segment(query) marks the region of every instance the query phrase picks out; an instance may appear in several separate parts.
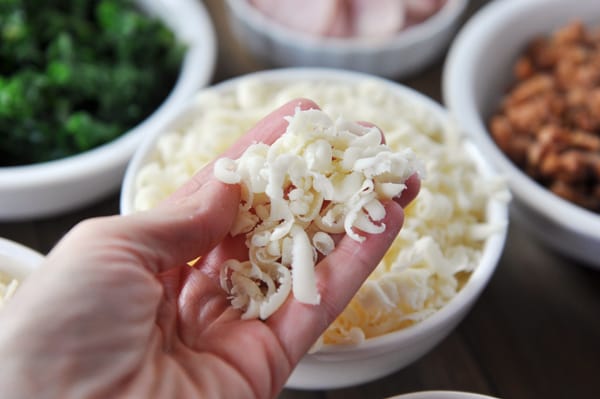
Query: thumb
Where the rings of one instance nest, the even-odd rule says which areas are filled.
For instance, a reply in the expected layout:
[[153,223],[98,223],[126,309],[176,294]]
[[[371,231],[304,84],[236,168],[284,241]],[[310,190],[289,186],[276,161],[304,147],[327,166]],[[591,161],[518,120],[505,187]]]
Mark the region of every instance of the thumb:
[[116,216],[92,219],[82,222],[69,233],[63,242],[78,243],[78,252],[84,251],[86,245],[90,251],[99,244],[106,250],[112,250],[113,257],[119,256],[122,260],[141,264],[152,273],[158,273],[183,264],[205,254],[218,244],[228,233],[236,216],[240,193],[238,185],[227,185],[213,178],[207,181],[195,191],[148,211],[125,216]]

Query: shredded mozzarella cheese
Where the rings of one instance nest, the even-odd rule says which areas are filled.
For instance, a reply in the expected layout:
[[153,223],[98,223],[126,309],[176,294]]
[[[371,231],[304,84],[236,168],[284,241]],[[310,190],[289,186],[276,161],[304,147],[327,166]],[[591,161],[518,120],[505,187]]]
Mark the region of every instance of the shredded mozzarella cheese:
[[[374,127],[367,127],[340,119],[334,121],[322,111],[314,109],[302,111],[298,109],[293,116],[287,118],[288,126],[284,134],[270,146],[261,143],[253,144],[236,161],[221,157],[215,164],[214,173],[217,178],[229,184],[240,183],[248,196],[240,204],[237,219],[242,220],[244,228],[240,229],[238,223],[234,223],[233,233],[246,233],[246,243],[251,253],[263,254],[262,248],[269,246],[275,248],[281,247],[285,239],[292,239],[290,263],[282,261],[283,255],[274,250],[270,252],[278,255],[258,257],[250,260],[249,270],[255,275],[246,274],[244,279],[238,281],[239,263],[228,261],[221,270],[221,284],[231,297],[233,306],[244,311],[244,318],[256,316],[256,312],[248,311],[258,306],[260,318],[266,318],[278,309],[282,301],[272,301],[271,296],[280,295],[281,291],[273,290],[261,274],[272,267],[291,269],[292,294],[298,301],[309,304],[320,304],[314,269],[318,252],[330,254],[335,244],[330,234],[341,231],[338,225],[343,225],[343,231],[357,241],[364,241],[363,236],[355,230],[378,235],[386,230],[382,221],[385,216],[385,210],[380,200],[398,196],[405,187],[404,182],[413,174],[423,175],[423,168],[409,149],[393,152],[382,141],[381,131]],[[378,190],[383,184],[393,184],[396,190]],[[326,218],[334,209],[337,222],[331,222]],[[265,212],[256,212],[259,207],[265,207]],[[271,303],[268,309],[263,303]],[[243,285],[242,290],[235,283]]]
[[[142,168],[137,177],[134,207],[139,211],[155,206],[197,171],[227,148],[271,110],[295,98],[303,97],[312,99],[333,119],[370,121],[385,132],[386,144],[395,151],[410,147],[419,159],[425,161],[426,177],[422,182],[420,196],[406,209],[403,228],[381,262],[350,303],[319,340],[324,344],[358,343],[362,340],[406,327],[425,319],[455,296],[480,261],[484,241],[490,234],[506,226],[490,225],[486,219],[486,207],[492,198],[505,202],[510,198],[504,181],[482,177],[469,153],[465,151],[461,136],[453,126],[444,123],[425,106],[403,96],[377,81],[365,80],[357,82],[322,80],[287,83],[245,79],[229,91],[206,91],[196,99],[197,109],[192,120],[160,138],[153,161]],[[324,198],[348,199],[362,182],[353,174],[328,180],[314,174],[312,181]],[[345,232],[342,210],[329,203],[324,214],[316,216],[314,223],[320,231]],[[281,256],[281,263],[289,264],[293,258],[293,239],[286,237],[275,247],[268,246],[250,255],[267,259]],[[311,169],[327,168],[331,157],[325,144],[317,141],[306,160]],[[260,218],[265,219],[269,211],[266,206],[256,208],[256,215],[237,221],[237,233],[250,231]],[[280,298],[291,291],[291,279],[274,273],[268,277],[279,282]],[[265,199],[254,199],[252,193],[242,191],[243,200],[248,204]],[[399,188],[392,183],[378,188],[381,192],[392,193]],[[293,208],[300,214],[306,202],[298,192],[299,204]],[[258,177],[251,183],[261,189]],[[371,170],[368,165],[359,164],[362,170]],[[336,150],[334,156],[342,158]]]

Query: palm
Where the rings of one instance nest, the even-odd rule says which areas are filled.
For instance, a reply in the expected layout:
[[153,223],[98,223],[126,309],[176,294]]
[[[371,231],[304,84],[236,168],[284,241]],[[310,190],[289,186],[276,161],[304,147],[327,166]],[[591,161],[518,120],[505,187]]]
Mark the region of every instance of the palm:
[[[47,389],[48,397],[162,397],[225,397],[266,398],[274,396],[284,383],[291,369],[291,363],[277,337],[266,323],[259,321],[241,321],[239,312],[230,307],[225,293],[212,278],[203,271],[185,265],[155,274],[143,268],[134,260],[144,256],[135,247],[108,242],[85,240],[89,243],[78,248],[87,255],[84,262],[91,267],[82,274],[81,264],[62,260],[61,251],[56,251],[45,273],[32,276],[31,285],[24,285],[19,293],[24,299],[20,301],[24,308],[39,316],[23,327],[17,343],[19,354],[33,360],[28,372],[38,375],[51,387],[65,386],[70,388],[52,393],[52,388]],[[42,297],[31,292],[36,280],[49,294]],[[51,302],[56,312],[43,312]],[[6,313],[7,319],[19,316]],[[79,232],[83,239],[87,234]],[[81,381],[94,381],[86,384]]]
[[[159,350],[159,356],[179,372],[174,373],[174,385],[186,386],[188,390],[217,397],[248,397],[266,398],[274,396],[284,383],[292,367],[277,337],[266,324],[258,320],[248,321],[240,321],[240,312],[230,307],[225,293],[214,278],[197,269],[185,267],[176,271],[163,274],[161,278],[165,284],[165,298],[162,319],[157,322],[157,327],[171,350],[165,351]],[[181,397],[195,397],[187,394]]]
[[[74,370],[87,370],[101,386],[110,388],[109,392],[101,391],[103,397],[115,397],[121,394],[125,397],[160,397],[162,392],[167,397],[273,397],[282,387],[294,366],[319,335],[340,311],[370,271],[373,260],[381,257],[389,244],[388,240],[373,235],[360,245],[365,249],[357,254],[355,241],[344,237],[334,252],[318,264],[317,274],[322,286],[323,302],[318,306],[304,305],[291,298],[268,321],[240,320],[240,312],[230,307],[226,294],[219,285],[216,271],[226,255],[242,252],[241,243],[228,238],[203,257],[194,268],[186,265],[169,269],[155,274],[139,266],[139,259],[147,259],[149,255],[138,249],[127,236],[116,243],[101,243],[98,248],[84,248],[85,252],[96,255],[87,262],[99,265],[111,265],[111,268],[97,268],[76,285],[80,290],[77,296],[84,298],[107,298],[103,302],[80,300],[81,314],[88,315],[88,320],[77,320],[78,324],[98,324],[98,315],[104,315],[105,324],[89,332],[93,344],[72,355],[78,363]],[[335,277],[331,272],[335,264],[347,264],[350,257],[357,268],[336,270]],[[390,219],[401,219],[399,206],[390,204]],[[74,371],[72,384],[89,377]],[[111,356],[107,356],[107,348],[114,349]],[[90,398],[99,392],[89,392]]]
[[[108,396],[113,397],[117,393],[129,392],[134,396],[151,397],[160,392],[178,392],[180,397],[273,397],[281,387],[292,367],[277,337],[265,323],[258,321],[240,321],[239,312],[229,307],[225,293],[211,278],[201,271],[184,266],[163,273],[158,277],[163,286],[162,293],[148,286],[145,276],[141,276],[140,285],[149,288],[140,294],[140,302],[147,305],[139,308],[132,306],[128,307],[130,314],[126,318],[139,321],[139,325],[130,322],[121,324],[109,334],[99,330],[99,342],[108,341],[98,346],[100,357],[104,356],[105,347],[125,345],[124,338],[128,338],[130,347],[136,349],[138,362],[130,361],[131,354],[126,353],[123,359],[114,359],[112,364],[95,363],[107,368],[94,371],[95,376],[113,374],[104,385],[115,388]],[[98,309],[93,313],[112,311],[117,308],[123,308],[123,304],[111,304],[104,302],[106,309]],[[116,298],[120,296],[112,283],[108,298]],[[129,365],[114,376],[115,364]],[[133,282],[129,279],[129,283],[123,287],[130,295]],[[154,323],[153,329],[143,329],[145,323]],[[155,313],[156,317],[144,321],[145,316]],[[124,352],[118,351],[115,355],[120,356]]]

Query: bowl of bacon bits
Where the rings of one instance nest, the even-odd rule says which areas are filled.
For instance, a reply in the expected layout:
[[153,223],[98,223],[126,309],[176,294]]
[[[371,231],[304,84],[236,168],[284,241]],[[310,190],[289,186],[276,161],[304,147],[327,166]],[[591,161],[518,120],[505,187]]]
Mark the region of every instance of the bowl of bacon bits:
[[[385,229],[379,222],[385,214],[381,201],[404,192],[407,179],[416,174],[422,179],[418,197],[406,208],[403,228],[378,266],[349,304],[302,359],[286,386],[303,389],[337,388],[363,383],[392,373],[424,355],[452,331],[469,310],[492,276],[502,251],[506,234],[508,193],[503,179],[495,174],[472,144],[466,141],[440,105],[417,92],[391,81],[355,72],[326,69],[295,68],[261,72],[243,76],[205,89],[160,133],[148,138],[135,154],[125,176],[121,196],[121,212],[126,215],[155,207],[199,170],[213,160],[215,177],[229,184],[241,184],[242,200],[231,234],[244,235],[249,257],[225,262],[221,270],[221,286],[231,299],[231,305],[241,310],[243,318],[269,319],[288,296],[310,305],[319,303],[319,293],[314,277],[315,256],[327,255],[335,246],[334,234],[346,234],[359,242],[363,237],[356,232],[382,233]],[[282,105],[300,97],[313,100],[321,110],[298,110],[286,119],[285,133],[272,144],[255,143],[237,159],[219,158],[220,154],[265,116]],[[361,125],[355,121],[369,121],[377,127]]]
[[600,12],[594,0],[571,2],[537,0],[525,2],[509,0],[490,4],[477,13],[459,34],[449,53],[444,76],[444,98],[449,109],[499,171],[506,175],[515,197],[512,208],[515,218],[549,247],[588,265],[600,267]]
[[259,59],[271,65],[287,67],[302,66],[334,67],[354,70],[397,79],[413,74],[441,58],[457,27],[469,0],[401,0],[381,1],[347,0],[317,0],[307,1],[285,0],[280,1],[264,0],[227,0],[232,28],[240,43]]

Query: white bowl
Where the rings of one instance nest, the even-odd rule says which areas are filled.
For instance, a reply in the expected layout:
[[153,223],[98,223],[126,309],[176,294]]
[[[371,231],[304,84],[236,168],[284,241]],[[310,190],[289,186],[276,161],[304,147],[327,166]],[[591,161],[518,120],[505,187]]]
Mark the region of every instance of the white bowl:
[[455,391],[423,391],[421,392],[417,392],[405,394],[397,395],[386,399],[494,399],[494,397],[489,396],[475,393]]
[[0,273],[16,280],[20,283],[34,270],[39,266],[44,259],[44,256],[30,248],[16,242],[0,237]]
[[376,42],[358,39],[328,38],[314,37],[288,29],[278,24],[258,11],[245,0],[227,0],[233,30],[239,40],[256,56],[277,66],[289,67],[300,66],[310,66],[344,68],[396,79],[410,75],[429,65],[440,57],[455,33],[468,0],[448,0],[446,5],[437,13],[425,21],[400,32],[386,40]]
[[502,96],[512,81],[512,66],[529,41],[539,35],[547,35],[577,18],[586,23],[600,25],[600,8],[597,0],[580,0],[572,2],[557,0],[504,0],[490,3],[473,16],[459,33],[449,52],[444,70],[443,83],[443,92],[445,103],[453,115],[472,138],[484,155],[496,168],[507,176],[510,187],[515,197],[511,211],[515,218],[523,222],[523,226],[548,245],[573,258],[600,269],[600,215],[577,206],[555,195],[534,181],[512,163],[495,144],[487,130],[487,119],[497,107]]
[[[407,365],[425,354],[450,333],[470,309],[486,285],[494,271],[502,251],[506,236],[507,203],[490,199],[487,203],[486,216],[489,221],[501,227],[485,240],[481,261],[464,286],[447,304],[426,319],[406,328],[374,338],[367,339],[364,343],[354,346],[329,345],[317,352],[304,357],[287,382],[286,387],[304,389],[331,389],[363,383],[389,374]],[[290,82],[319,82],[323,80],[346,83],[354,83],[366,80],[383,83],[392,94],[420,105],[431,120],[448,122],[447,112],[436,102],[413,90],[396,83],[360,73],[338,70],[298,68],[259,72],[231,80],[203,90],[201,94],[218,97],[230,95],[237,87],[245,87],[237,93],[238,97],[245,98],[245,93],[261,97],[265,93],[259,93],[259,86],[267,87],[271,84],[286,84]],[[126,172],[121,194],[121,214],[129,214],[135,211],[136,178],[144,165],[155,160],[157,143],[162,132],[147,139],[134,155]],[[200,103],[192,102],[173,119],[164,131],[175,130],[202,112]],[[480,172],[487,177],[495,176],[471,143],[464,142],[464,151],[471,155]],[[311,93],[295,88],[294,96],[312,98]],[[226,120],[231,119],[230,112],[223,115]],[[213,122],[210,126],[212,133],[216,127]],[[356,115],[355,110],[347,110],[352,115]],[[233,101],[228,97],[226,103]],[[247,99],[239,101],[253,101]],[[288,99],[279,99],[284,102]]]
[[216,60],[216,40],[211,20],[202,3],[194,0],[178,0],[174,2],[163,2],[147,0],[138,0],[139,5],[151,14],[160,17],[176,34],[179,39],[188,46],[176,85],[158,109],[140,124],[113,141],[84,153],[49,162],[13,167],[0,167],[0,220],[14,220],[47,216],[85,205],[114,191],[119,187],[127,163],[144,136],[151,135],[175,114],[180,107],[196,90],[210,82]]

